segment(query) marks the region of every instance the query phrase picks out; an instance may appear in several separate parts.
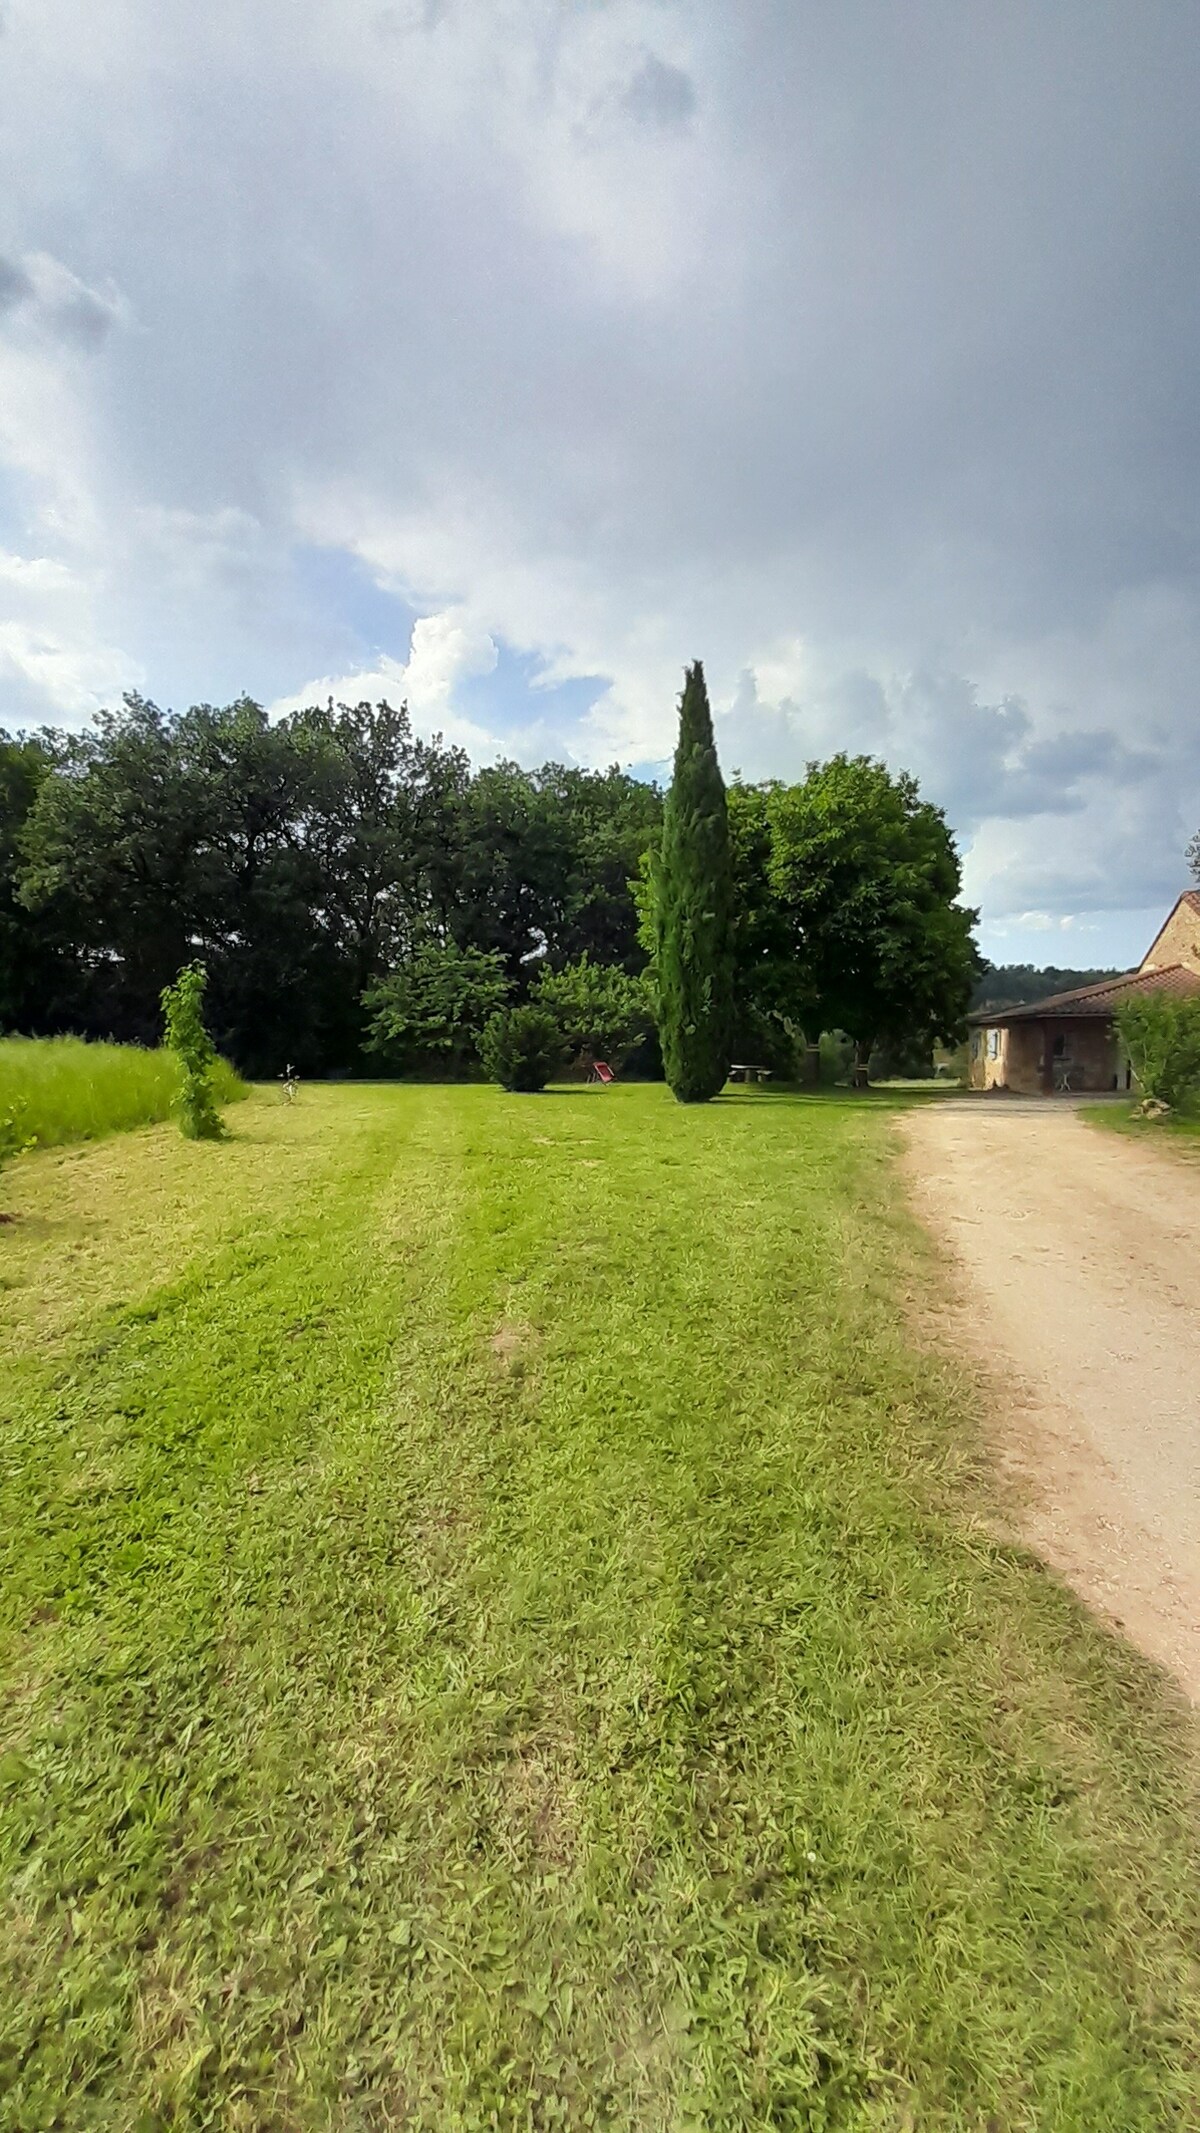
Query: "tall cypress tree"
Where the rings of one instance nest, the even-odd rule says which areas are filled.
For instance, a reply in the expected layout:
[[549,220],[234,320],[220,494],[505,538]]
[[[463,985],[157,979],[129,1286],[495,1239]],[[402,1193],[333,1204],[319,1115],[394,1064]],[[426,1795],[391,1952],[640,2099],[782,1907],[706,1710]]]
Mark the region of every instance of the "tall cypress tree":
[[725,789],[718,764],[702,664],[695,662],[685,673],[673,777],[665,805],[661,851],[655,874],[656,954],[661,1046],[667,1081],[680,1102],[706,1102],[721,1090],[729,1072],[733,1001],[732,872]]

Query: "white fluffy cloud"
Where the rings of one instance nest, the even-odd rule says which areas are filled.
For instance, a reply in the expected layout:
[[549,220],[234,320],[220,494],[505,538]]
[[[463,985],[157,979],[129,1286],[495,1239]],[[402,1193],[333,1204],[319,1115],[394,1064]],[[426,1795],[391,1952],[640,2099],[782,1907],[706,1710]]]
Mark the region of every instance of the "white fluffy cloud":
[[491,673],[497,664],[497,648],[491,636],[462,615],[450,612],[419,618],[413,627],[410,653],[405,674],[405,693],[414,715],[427,721],[449,711],[460,679]]
[[0,700],[5,706],[2,722],[10,726],[81,722],[145,678],[137,662],[105,639],[101,575],[87,568],[77,570],[60,557],[0,552]]
[[41,630],[10,616],[0,621],[0,692],[11,708],[13,724],[33,724],[82,721],[136,683],[140,676],[121,653],[108,650],[90,638],[82,645],[56,630]]
[[407,662],[383,655],[372,666],[316,679],[270,704],[271,715],[280,716],[313,703],[379,701],[407,704],[417,730],[426,735],[440,734],[450,743],[466,748],[476,760],[489,759],[502,751],[499,737],[455,708],[456,691],[463,680],[491,673],[497,664],[498,650],[490,635],[461,614],[449,611],[420,617],[413,626]]
[[407,691],[416,717],[482,752],[544,748],[586,760],[664,758],[683,661],[704,656],[730,767],[781,774],[836,745],[875,749],[918,773],[970,845],[969,879],[993,930],[1034,931],[1030,913],[1124,935],[1184,880],[1183,846],[1200,819],[1193,680],[1200,651],[1194,403],[1200,174],[1194,152],[1200,29],[1189,9],[1130,12],[1113,0],[976,12],[926,0],[883,12],[870,0],[749,0],[735,11],[701,0],[344,0],[212,1],[9,0],[3,39],[7,126],[0,148],[0,549],[0,718],[77,717],[124,685],[173,701],[250,691],[269,702]]

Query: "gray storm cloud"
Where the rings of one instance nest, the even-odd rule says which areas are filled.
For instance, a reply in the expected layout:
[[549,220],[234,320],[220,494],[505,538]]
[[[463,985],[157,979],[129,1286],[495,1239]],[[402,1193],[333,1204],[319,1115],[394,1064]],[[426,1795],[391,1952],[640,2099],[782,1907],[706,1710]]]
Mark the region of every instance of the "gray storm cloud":
[[0,256],[0,314],[12,309],[26,301],[33,293],[33,284],[24,269],[17,261]]
[[647,52],[626,84],[621,97],[623,108],[636,119],[662,125],[678,125],[686,122],[695,112],[697,101],[695,87],[690,77],[682,68],[668,64],[652,52]]
[[[62,558],[87,596],[39,609],[40,642],[58,637],[78,704],[93,644],[99,694],[122,653],[164,698],[245,686],[282,699],[352,663],[354,621],[298,602],[289,561],[300,548],[336,551],[425,614],[451,613],[537,663],[546,681],[598,675],[607,685],[588,714],[561,712],[559,747],[581,757],[661,757],[682,660],[702,651],[727,728],[726,758],[759,775],[835,745],[871,746],[916,770],[970,842],[984,917],[1111,911],[1113,923],[1183,885],[1183,847],[1200,820],[1193,686],[1200,635],[1196,564],[1200,23],[1190,9],[1133,10],[1098,0],[982,11],[934,0],[883,10],[865,0],[564,8],[539,0],[321,8],[312,0],[193,11],[171,0],[100,11],[77,0],[13,0],[5,45],[10,123],[0,158],[0,331],[8,327],[7,549]],[[20,278],[39,256],[61,264],[58,327],[40,358],[20,340],[35,296]],[[501,667],[491,717],[498,736],[535,720],[504,697]],[[12,591],[10,661],[34,626]],[[55,663],[43,660],[36,683],[52,716]]]

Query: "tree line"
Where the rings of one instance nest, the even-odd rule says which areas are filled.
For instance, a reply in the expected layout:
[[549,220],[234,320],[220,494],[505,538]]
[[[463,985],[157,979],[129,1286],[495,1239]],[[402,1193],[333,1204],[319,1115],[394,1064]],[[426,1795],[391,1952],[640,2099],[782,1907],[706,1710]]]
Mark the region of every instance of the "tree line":
[[[482,1025],[499,1005],[547,1001],[582,1050],[617,1038],[646,1071],[659,1071],[654,1033],[660,972],[655,887],[664,852],[664,793],[619,769],[472,767],[463,750],[415,735],[404,706],[326,704],[272,722],[251,699],[171,713],[135,694],[79,735],[49,731],[0,737],[0,1023],[33,1035],[69,1031],[136,1042],[158,1041],[161,993],[185,964],[205,963],[209,1023],[220,1048],[248,1075],[276,1076],[290,1061],[303,1075],[472,1070]],[[923,799],[914,780],[869,758],[837,755],[795,783],[733,784],[727,792],[727,945],[731,1052],[790,1075],[823,1029],[849,1032],[863,1060],[872,1046],[955,1040],[980,966],[954,842],[941,812]]]
[[980,974],[972,993],[972,1010],[990,1007],[998,1009],[1020,1004],[1031,1004],[1061,992],[1082,988],[1121,975],[1115,967],[1078,968],[1047,965],[1012,964],[1008,965],[988,965]]

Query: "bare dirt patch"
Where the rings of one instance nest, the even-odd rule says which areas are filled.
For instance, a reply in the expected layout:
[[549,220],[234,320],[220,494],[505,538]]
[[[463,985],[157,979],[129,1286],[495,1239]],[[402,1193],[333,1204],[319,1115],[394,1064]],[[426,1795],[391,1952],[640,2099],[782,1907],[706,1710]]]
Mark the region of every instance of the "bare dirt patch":
[[577,1808],[570,1741],[544,1738],[521,1743],[508,1768],[507,1805],[514,1846],[519,1856],[530,1854],[539,1864],[567,1872],[575,1860]]
[[1088,1602],[1173,1673],[1194,1700],[1200,1701],[1200,1171],[1172,1156],[1090,1128],[1071,1105],[1052,1100],[982,1099],[934,1104],[906,1114],[907,1166],[917,1211],[952,1254],[951,1332],[987,1369],[986,1431],[1005,1470],[1020,1484],[1024,1535]]
[[505,1376],[522,1376],[540,1343],[537,1330],[525,1322],[505,1320],[489,1337],[487,1343],[488,1350],[497,1369]]

